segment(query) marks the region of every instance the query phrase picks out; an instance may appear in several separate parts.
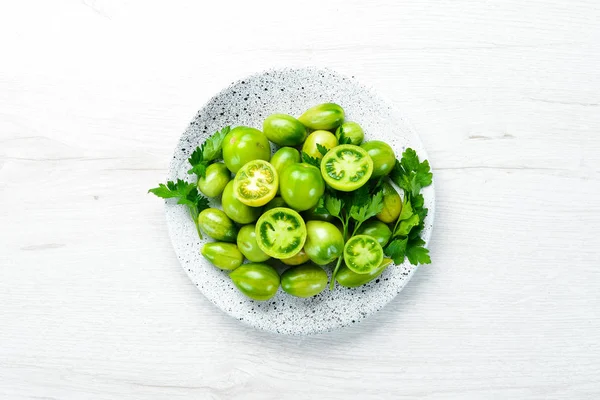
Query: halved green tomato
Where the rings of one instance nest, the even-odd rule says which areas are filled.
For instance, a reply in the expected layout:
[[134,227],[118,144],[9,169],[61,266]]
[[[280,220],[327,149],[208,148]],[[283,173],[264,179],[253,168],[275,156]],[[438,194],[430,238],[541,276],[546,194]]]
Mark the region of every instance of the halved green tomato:
[[307,232],[305,224],[301,216],[294,210],[288,208],[278,207],[265,212],[259,219],[256,225],[256,237],[259,248],[269,256],[280,259],[288,258],[292,257],[302,250],[306,240]]
[[269,162],[262,160],[255,160],[247,163],[238,171],[234,179],[233,191],[235,196],[241,203],[254,207],[259,207],[264,205],[275,197],[279,183],[279,178],[276,169]]
[[366,235],[356,235],[348,240],[344,248],[344,259],[347,267],[358,274],[367,274],[378,268],[383,259],[383,250],[380,244],[373,237]]
[[360,147],[349,144],[335,147],[326,153],[321,162],[321,172],[324,179],[327,184],[334,189],[346,192],[356,190],[365,184],[371,176],[373,171],[373,162],[366,151]]

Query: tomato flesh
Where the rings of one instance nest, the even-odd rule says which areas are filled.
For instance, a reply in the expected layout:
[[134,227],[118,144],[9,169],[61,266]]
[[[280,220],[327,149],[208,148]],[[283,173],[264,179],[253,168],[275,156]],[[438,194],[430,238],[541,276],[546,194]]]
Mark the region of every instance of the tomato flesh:
[[357,146],[348,144],[338,146],[329,151],[324,157],[321,163],[321,173],[326,183],[334,189],[342,191],[352,191],[358,189],[368,181],[373,171],[373,163],[366,151]]
[[302,250],[307,236],[307,232],[305,224],[300,215],[295,211],[288,208],[278,207],[270,210],[263,214],[259,219],[256,225],[256,233],[257,243],[263,252],[272,257],[280,259],[292,257]]
[[344,259],[348,268],[358,274],[366,274],[378,268],[383,259],[383,249],[376,239],[366,235],[357,235],[349,239],[344,248]]
[[279,184],[279,180],[278,175],[275,169],[269,162],[261,160],[254,160],[244,165],[237,173],[234,180],[234,193],[240,202],[249,206],[255,207],[259,207],[264,205],[274,198]]

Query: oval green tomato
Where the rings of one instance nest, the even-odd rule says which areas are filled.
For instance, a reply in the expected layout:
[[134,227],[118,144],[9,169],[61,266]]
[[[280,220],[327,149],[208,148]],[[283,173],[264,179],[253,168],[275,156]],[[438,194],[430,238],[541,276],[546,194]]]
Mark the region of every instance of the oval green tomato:
[[326,287],[328,280],[327,274],[321,267],[310,264],[306,264],[293,267],[286,270],[281,276],[281,286],[284,291],[294,296],[302,298],[306,298],[314,296],[322,292]]
[[385,223],[391,223],[395,222],[398,218],[401,212],[402,208],[402,201],[399,195],[395,189],[392,185],[386,182],[383,186],[383,208],[381,212],[376,215],[376,218]]
[[340,268],[336,276],[336,280],[340,285],[345,287],[352,288],[360,286],[370,282],[379,277],[388,266],[392,264],[392,260],[388,258],[384,258],[378,268],[375,269],[368,273],[364,274],[359,274],[349,269],[345,264]]
[[254,207],[259,207],[264,205],[275,197],[279,184],[279,177],[275,167],[268,162],[263,160],[254,160],[247,163],[239,170],[234,179],[233,192],[237,199],[244,204]]
[[249,261],[254,262],[263,262],[269,259],[271,257],[264,253],[259,247],[256,238],[256,226],[253,224],[243,226],[239,231],[237,238],[237,246],[241,252]]
[[280,259],[287,258],[294,256],[303,248],[307,235],[305,223],[299,214],[292,209],[279,207],[272,209],[264,213],[259,219],[256,225],[256,237],[259,248],[269,256]]
[[372,237],[376,239],[379,244],[383,247],[387,244],[392,234],[390,228],[384,223],[378,220],[374,219],[369,219],[360,225],[357,234],[367,235]]
[[344,250],[344,260],[348,268],[358,274],[367,274],[378,268],[383,259],[383,249],[376,240],[370,236],[364,235],[357,235],[350,238],[346,243]]
[[373,172],[372,177],[375,178],[388,175],[394,167],[396,161],[396,157],[394,151],[387,143],[380,141],[367,141],[360,146],[367,151],[373,162]]
[[350,143],[345,143],[348,144],[359,145],[363,142],[364,138],[364,131],[358,123],[354,122],[344,122],[341,126],[336,129],[335,135],[339,142],[342,135],[345,138],[350,140]]
[[347,192],[356,190],[365,184],[369,179],[373,171],[373,163],[367,152],[360,147],[348,144],[338,146],[329,151],[323,158],[321,165],[321,173],[326,183],[334,189]]
[[261,208],[251,207],[240,202],[234,194],[233,186],[234,182],[230,181],[226,186],[223,192],[221,200],[221,204],[226,215],[234,221],[240,224],[248,224],[257,220],[261,214]]
[[344,111],[341,106],[333,103],[324,103],[312,107],[303,113],[298,119],[302,124],[311,129],[316,130],[331,130],[336,128],[343,123],[345,115],[344,116]]
[[338,141],[334,134],[328,131],[318,130],[311,133],[307,138],[303,145],[302,150],[305,153],[313,157],[320,159],[324,156],[318,149],[317,144],[323,146],[328,150],[333,148],[338,145]]
[[236,245],[232,243],[216,242],[208,242],[202,247],[201,254],[217,267],[224,270],[233,270],[239,267],[243,263],[244,257]]
[[283,147],[276,151],[273,155],[270,162],[275,168],[279,174],[289,165],[301,162],[301,157],[299,152],[297,149],[290,147]]
[[239,126],[234,128],[227,134],[223,140],[222,148],[224,163],[231,172],[236,173],[247,162],[259,159],[269,161],[271,154],[270,144],[264,133],[254,128],[242,126]]
[[232,220],[221,210],[214,208],[208,208],[199,213],[198,219],[198,223],[202,231],[215,240],[229,242],[235,242],[237,235],[237,229]]
[[276,270],[270,265],[262,263],[251,263],[244,264],[233,271],[229,275],[235,285],[243,294],[252,299],[262,301],[271,299],[277,292],[280,282],[280,278]]
[[315,206],[324,193],[325,185],[319,169],[311,165],[303,163],[289,165],[284,169],[280,177],[280,194],[284,201],[292,208],[298,211],[302,211],[307,210]]
[[308,133],[306,128],[302,123],[292,116],[285,114],[273,114],[266,118],[263,124],[263,132],[270,141],[281,146],[293,146],[301,144],[305,140]]
[[307,238],[304,246],[304,250],[310,259],[315,263],[319,265],[325,265],[330,263],[339,257],[342,253],[344,249],[344,240],[342,234],[338,228],[331,223],[322,221],[306,221]]
[[199,190],[208,197],[216,197],[222,194],[225,187],[230,180],[231,179],[230,172],[224,164],[219,162],[209,165],[206,169],[204,177],[199,177],[197,185]]
[[265,212],[278,207],[284,207],[289,208],[281,196],[276,196],[268,203],[263,207],[263,212]]
[[280,260],[284,264],[293,266],[298,265],[304,264],[310,260],[304,249],[301,249],[297,254],[293,256],[288,258],[284,258]]

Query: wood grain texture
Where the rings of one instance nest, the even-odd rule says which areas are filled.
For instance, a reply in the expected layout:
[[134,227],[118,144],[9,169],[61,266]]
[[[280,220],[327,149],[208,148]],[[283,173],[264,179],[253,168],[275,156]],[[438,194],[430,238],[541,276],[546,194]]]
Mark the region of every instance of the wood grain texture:
[[[600,397],[600,113],[600,6],[597,1],[428,1],[424,2],[307,0],[293,5],[276,1],[162,2],[86,0],[49,2],[6,2],[0,6],[0,398],[25,399],[205,398],[209,399],[352,398],[549,398],[594,399]],[[360,79],[390,98],[414,124],[427,148],[436,176],[437,214],[431,245],[433,265],[421,268],[402,293],[382,311],[355,327],[312,337],[281,337],[253,330],[222,314],[196,290],[178,264],[169,242],[161,203],[145,192],[164,177],[174,144],[198,108],[215,92],[238,77],[272,66],[325,65]]]

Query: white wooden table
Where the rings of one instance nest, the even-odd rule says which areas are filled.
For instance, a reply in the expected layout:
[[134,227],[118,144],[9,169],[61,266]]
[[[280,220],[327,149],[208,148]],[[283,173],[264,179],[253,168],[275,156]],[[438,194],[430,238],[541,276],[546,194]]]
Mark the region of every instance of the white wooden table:
[[[537,398],[598,399],[600,394],[600,4],[596,0],[496,1],[341,1],[307,0],[293,4],[280,1],[183,1],[154,3],[139,0],[7,1],[0,6],[0,399],[248,398],[253,399],[361,398],[496,399]],[[393,100],[419,131],[429,153],[436,180],[437,214],[431,245],[433,265],[421,268],[402,293],[381,312],[353,328],[311,337],[282,337],[256,331],[223,314],[200,294],[179,266],[168,238],[162,203],[145,191],[163,179],[175,144],[197,109],[214,93],[236,79],[270,66],[324,65],[359,78]]]

